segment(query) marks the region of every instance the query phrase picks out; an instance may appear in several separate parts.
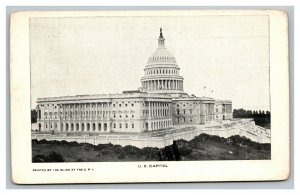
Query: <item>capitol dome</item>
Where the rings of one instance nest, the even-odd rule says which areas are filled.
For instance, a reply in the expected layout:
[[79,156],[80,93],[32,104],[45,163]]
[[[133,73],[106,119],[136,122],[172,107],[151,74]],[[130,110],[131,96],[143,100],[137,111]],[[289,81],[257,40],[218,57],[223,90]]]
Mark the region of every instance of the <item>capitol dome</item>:
[[160,35],[158,39],[158,46],[154,53],[149,57],[146,65],[144,71],[145,75],[141,78],[142,84],[142,88],[146,91],[152,93],[161,93],[170,94],[173,96],[177,96],[183,93],[183,77],[178,74],[180,69],[178,65],[174,56],[166,49],[165,44],[165,38],[163,37],[162,28],[160,28]]
[[176,65],[176,60],[174,56],[164,47],[160,48],[157,48],[155,52],[148,58],[148,62],[147,64],[149,65],[160,62],[163,63],[170,64],[174,63],[172,64]]

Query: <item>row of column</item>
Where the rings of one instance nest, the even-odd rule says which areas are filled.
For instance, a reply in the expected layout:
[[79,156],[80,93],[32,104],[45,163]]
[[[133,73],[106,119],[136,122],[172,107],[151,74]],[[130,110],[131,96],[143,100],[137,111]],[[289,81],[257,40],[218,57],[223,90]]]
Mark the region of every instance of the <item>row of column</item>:
[[163,121],[154,121],[149,123],[150,126],[149,129],[146,130],[159,130],[168,128],[173,126],[172,120],[165,120]]
[[147,90],[183,90],[183,81],[181,80],[151,80],[149,81],[143,81],[141,86]]
[[147,117],[150,118],[168,118],[172,117],[171,112],[171,105],[170,103],[160,102],[149,101],[148,104],[148,108]]
[[[63,117],[63,119],[67,119],[76,118],[76,117],[88,119],[101,118],[109,118],[111,113],[109,109],[110,107],[110,103],[79,103],[81,104],[62,104],[62,116],[60,115],[59,117]],[[86,113],[87,110],[89,114]],[[75,106],[77,105],[77,109]],[[77,111],[77,116],[76,114]],[[98,112],[99,110],[99,114]]]
[[157,74],[162,75],[160,74],[166,75],[164,74],[171,75],[177,75],[179,74],[178,70],[170,69],[156,69],[154,70],[147,70],[145,71],[145,75],[155,75],[153,74],[159,75]]
[[59,123],[59,126],[57,122],[56,124],[55,122],[54,126],[53,126],[50,121],[48,125],[46,121],[45,124],[45,129],[53,130],[66,131],[110,131],[111,127],[111,124],[109,123],[95,123],[83,122],[85,123],[77,122],[67,122]]

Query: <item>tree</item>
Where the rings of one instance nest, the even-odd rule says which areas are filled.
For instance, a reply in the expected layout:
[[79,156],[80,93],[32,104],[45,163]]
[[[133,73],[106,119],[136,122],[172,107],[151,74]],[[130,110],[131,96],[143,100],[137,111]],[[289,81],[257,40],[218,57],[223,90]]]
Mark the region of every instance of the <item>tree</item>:
[[32,109],[31,112],[31,123],[36,123],[37,121],[37,111],[34,109]]

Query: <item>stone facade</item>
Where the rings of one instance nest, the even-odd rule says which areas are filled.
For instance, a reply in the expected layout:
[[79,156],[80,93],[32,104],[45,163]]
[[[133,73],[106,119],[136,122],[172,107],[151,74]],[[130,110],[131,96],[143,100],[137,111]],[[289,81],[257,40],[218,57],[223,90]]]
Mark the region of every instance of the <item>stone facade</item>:
[[113,132],[139,132],[165,129],[173,127],[171,111],[171,97],[158,94],[151,94],[140,92],[129,93],[106,95],[82,96],[71,96],[51,98],[39,98],[37,107],[38,113],[38,130],[43,131],[68,132],[98,132],[106,133]]
[[183,83],[183,78],[179,73],[180,68],[175,58],[165,47],[165,41],[161,29],[156,51],[149,58],[146,66],[144,70],[145,75],[141,79],[141,89],[136,91],[125,91],[121,94],[93,95],[84,95],[46,98],[38,98],[37,102],[38,122],[38,131],[71,132],[108,133],[112,132],[133,133],[137,133],[160,130],[171,128],[175,125],[188,124],[205,124],[215,120],[224,120],[232,118],[232,101],[218,100],[207,97],[200,97],[190,96],[184,92]]

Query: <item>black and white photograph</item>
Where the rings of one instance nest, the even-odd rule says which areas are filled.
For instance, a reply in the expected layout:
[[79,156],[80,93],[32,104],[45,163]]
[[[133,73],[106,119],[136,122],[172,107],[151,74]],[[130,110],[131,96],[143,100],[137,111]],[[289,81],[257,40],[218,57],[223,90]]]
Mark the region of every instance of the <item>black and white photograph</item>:
[[113,161],[168,161],[191,160],[242,160],[271,159],[271,151],[269,57],[269,16],[253,15],[245,16],[128,17],[30,18],[30,24],[31,107],[32,137],[32,162],[90,162]]
[[[288,160],[289,129],[288,114],[288,77],[287,46],[286,15],[280,10],[192,11],[167,10],[151,11],[122,11],[66,12],[21,12],[13,15],[11,22],[12,74],[12,118],[17,121],[18,115],[24,115],[21,123],[12,123],[13,169],[16,180],[27,183],[123,182],[132,173],[130,182],[210,181],[262,180],[266,178],[275,180],[287,178],[289,173]],[[19,167],[18,161],[23,158],[28,165],[24,167]],[[72,180],[65,179],[69,170],[74,176]],[[201,174],[187,174],[193,170],[198,170]],[[165,173],[164,177],[156,177],[160,173]],[[100,177],[88,177],[92,173]],[[18,148],[22,147],[23,154]]]

